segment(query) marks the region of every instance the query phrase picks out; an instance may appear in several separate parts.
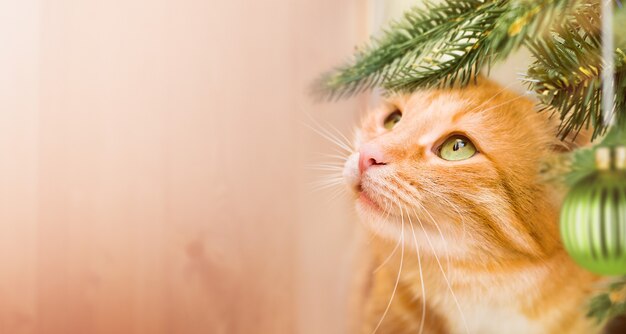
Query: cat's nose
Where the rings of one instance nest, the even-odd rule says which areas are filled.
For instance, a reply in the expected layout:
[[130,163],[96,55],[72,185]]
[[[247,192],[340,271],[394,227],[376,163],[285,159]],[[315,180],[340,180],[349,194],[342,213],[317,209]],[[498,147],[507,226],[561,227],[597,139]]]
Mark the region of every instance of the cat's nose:
[[365,144],[360,148],[359,153],[359,171],[361,174],[371,167],[374,166],[386,165],[387,163],[384,158],[383,152],[376,146],[369,144]]

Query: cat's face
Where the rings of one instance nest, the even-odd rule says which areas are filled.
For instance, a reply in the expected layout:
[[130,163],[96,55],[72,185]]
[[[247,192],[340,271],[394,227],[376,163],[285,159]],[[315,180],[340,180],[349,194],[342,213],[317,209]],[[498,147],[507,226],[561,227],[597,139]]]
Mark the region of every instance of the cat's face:
[[437,90],[418,92],[408,96],[397,96],[387,99],[382,106],[368,114],[364,119],[357,136],[355,153],[349,158],[344,168],[344,177],[355,193],[357,210],[374,232],[385,238],[408,240],[413,238],[427,250],[444,251],[453,256],[522,254],[533,256],[546,252],[558,242],[554,218],[555,204],[548,187],[539,180],[541,159],[551,153],[555,143],[555,128],[546,117],[535,112],[533,102],[522,96],[516,95],[484,80],[480,85],[458,90]]

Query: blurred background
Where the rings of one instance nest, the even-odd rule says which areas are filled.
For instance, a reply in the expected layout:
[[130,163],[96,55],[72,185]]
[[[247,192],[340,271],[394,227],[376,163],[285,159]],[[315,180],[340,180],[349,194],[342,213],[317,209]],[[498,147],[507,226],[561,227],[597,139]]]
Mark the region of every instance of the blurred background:
[[363,43],[380,25],[417,1],[353,0],[274,0],[268,1],[218,0],[1,0],[0,5],[0,257],[0,334],[55,333],[346,333],[351,279],[361,233],[347,196],[329,199],[329,193],[311,191],[308,183],[317,177],[305,166],[325,161],[318,153],[332,153],[333,146],[305,125],[330,124],[348,135],[371,98],[363,96],[332,103],[314,103],[307,92],[314,78],[348,58],[355,45]]

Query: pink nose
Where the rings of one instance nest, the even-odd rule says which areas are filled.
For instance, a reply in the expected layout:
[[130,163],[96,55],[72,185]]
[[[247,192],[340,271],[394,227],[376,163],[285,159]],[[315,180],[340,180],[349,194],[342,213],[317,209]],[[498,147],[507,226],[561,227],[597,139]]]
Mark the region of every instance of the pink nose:
[[382,151],[377,147],[373,145],[369,144],[365,144],[360,148],[359,157],[359,171],[361,174],[369,168],[373,166],[386,165],[386,163]]

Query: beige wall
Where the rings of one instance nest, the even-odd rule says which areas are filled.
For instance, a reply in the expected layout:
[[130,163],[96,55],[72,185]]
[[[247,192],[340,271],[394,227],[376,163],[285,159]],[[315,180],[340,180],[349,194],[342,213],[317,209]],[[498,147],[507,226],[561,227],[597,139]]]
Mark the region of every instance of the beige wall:
[[316,160],[313,152],[328,152],[332,147],[300,124],[307,113],[347,131],[361,105],[356,99],[332,104],[312,104],[305,92],[314,76],[348,55],[356,42],[365,38],[368,14],[365,1],[305,0],[242,1],[170,0],[22,0],[0,2],[0,206],[0,333],[343,333],[345,324],[345,299],[356,227],[343,199],[328,205],[327,194],[309,193],[305,184],[312,178],[303,166]]

